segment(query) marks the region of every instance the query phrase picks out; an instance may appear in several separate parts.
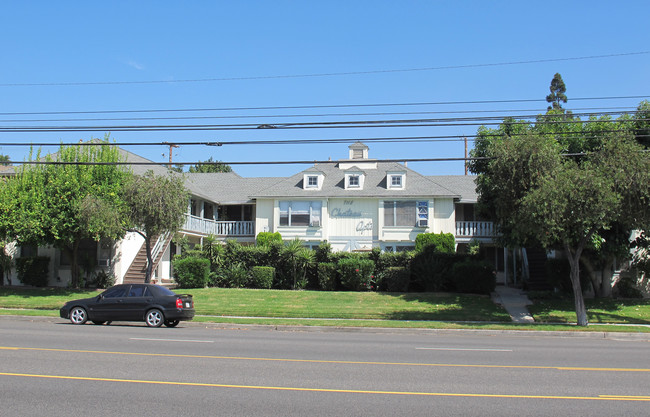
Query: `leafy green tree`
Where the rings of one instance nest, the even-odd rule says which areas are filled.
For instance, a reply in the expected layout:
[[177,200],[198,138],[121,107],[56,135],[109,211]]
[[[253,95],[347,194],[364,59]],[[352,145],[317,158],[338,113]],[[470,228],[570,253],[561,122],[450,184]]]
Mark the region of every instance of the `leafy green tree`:
[[10,159],[8,155],[0,155],[0,165],[12,165],[9,163]]
[[553,78],[550,85],[550,94],[546,98],[547,103],[548,102],[552,104],[548,108],[548,110],[554,109],[557,110],[562,109],[561,103],[567,103],[566,86],[560,74],[556,73]]
[[167,176],[155,176],[151,170],[143,175],[135,175],[125,184],[123,194],[127,207],[130,230],[139,234],[144,238],[148,262],[145,277],[145,282],[150,282],[153,264],[151,243],[154,237],[166,233],[174,233],[180,229],[184,222],[184,215],[187,210],[189,195],[184,186],[183,176],[171,173]]
[[189,171],[191,173],[209,173],[230,172],[233,170],[228,164],[223,163],[219,161],[215,161],[211,156],[207,161],[200,162],[192,166],[190,166]]
[[581,160],[561,159],[557,143],[548,139],[532,137],[522,140],[508,139],[490,148],[490,159],[486,172],[479,176],[479,192],[482,196],[481,187],[490,187],[490,195],[498,195],[494,216],[508,242],[523,246],[532,241],[538,241],[546,249],[565,249],[571,268],[570,276],[574,295],[577,321],[580,326],[588,323],[581,287],[579,262],[583,252],[599,234],[611,229],[617,223],[623,225],[626,229],[650,227],[650,159],[632,139],[631,135],[621,136],[610,134],[598,149],[589,153]]
[[[120,160],[119,151],[106,140],[98,141],[96,145],[61,146],[57,153],[41,158],[38,152],[35,159],[46,164],[36,165],[25,164],[17,169],[17,175],[7,180],[4,187],[0,188],[0,235],[19,244],[46,245],[50,244],[67,253],[71,263],[71,285],[75,287],[80,285],[78,250],[81,240],[89,238],[98,241],[103,238],[118,239],[124,235],[123,218],[124,204],[121,198],[122,185],[131,174],[114,164]],[[103,217],[99,220],[93,217],[101,211]]]

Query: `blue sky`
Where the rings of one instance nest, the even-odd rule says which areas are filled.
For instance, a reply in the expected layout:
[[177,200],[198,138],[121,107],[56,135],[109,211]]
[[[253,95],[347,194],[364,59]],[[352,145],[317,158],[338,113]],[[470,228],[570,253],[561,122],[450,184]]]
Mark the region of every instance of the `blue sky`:
[[[371,1],[311,2],[283,1],[114,1],[110,2],[36,1],[5,3],[0,19],[0,114],[0,127],[37,126],[168,124],[276,124],[294,122],[460,117],[543,113],[547,105],[544,100],[554,73],[561,73],[567,86],[568,108],[635,108],[642,98],[571,101],[575,98],[650,96],[650,48],[646,29],[650,1],[493,2],[477,1]],[[477,125],[440,127],[271,129],[163,132],[111,132],[115,142],[144,142],[231,141],[285,139],[351,139],[422,136],[474,135]],[[280,145],[182,146],[174,150],[172,160],[190,162],[212,158],[225,161],[268,161],[340,159],[347,157],[347,144]],[[368,143],[372,158],[451,158],[464,156],[463,142],[434,141],[415,143]],[[1,146],[10,142],[71,142],[104,136],[102,132],[0,133],[0,152],[18,161],[25,159],[30,148]],[[175,112],[16,115],[22,113],[139,110],[219,109],[430,102],[465,102],[445,105]],[[285,176],[301,171],[306,165],[238,165],[233,168],[243,176]],[[462,162],[430,162],[408,164],[423,174],[463,174]],[[155,161],[167,161],[169,149],[162,145],[126,148]],[[532,100],[539,102],[466,103],[472,101]],[[127,118],[168,118],[149,120],[59,120]],[[608,58],[574,59],[604,55]],[[178,117],[206,117],[202,119],[182,119]],[[491,64],[530,62],[508,65]]]

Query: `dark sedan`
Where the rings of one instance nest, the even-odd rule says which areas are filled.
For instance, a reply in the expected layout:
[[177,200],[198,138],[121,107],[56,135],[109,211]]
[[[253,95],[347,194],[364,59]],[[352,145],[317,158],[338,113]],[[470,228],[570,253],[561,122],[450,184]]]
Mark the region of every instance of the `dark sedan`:
[[150,327],[159,327],[163,324],[169,327],[175,327],[181,320],[191,320],[195,314],[194,305],[192,295],[186,294],[177,294],[165,287],[152,284],[122,284],[111,287],[95,297],[70,301],[65,304],[60,310],[60,318],[69,319],[74,324],[84,324],[89,320],[98,325],[115,321],[143,321]]

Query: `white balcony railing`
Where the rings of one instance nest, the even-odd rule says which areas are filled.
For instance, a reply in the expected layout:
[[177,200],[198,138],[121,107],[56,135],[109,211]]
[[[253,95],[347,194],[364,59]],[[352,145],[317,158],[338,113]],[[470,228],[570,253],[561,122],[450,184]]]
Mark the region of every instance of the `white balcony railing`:
[[183,229],[189,231],[207,235],[222,236],[254,236],[254,221],[216,221],[189,215],[186,215],[185,226],[184,224]]
[[494,222],[478,221],[456,221],[456,237],[478,237],[493,237],[496,235],[495,231]]

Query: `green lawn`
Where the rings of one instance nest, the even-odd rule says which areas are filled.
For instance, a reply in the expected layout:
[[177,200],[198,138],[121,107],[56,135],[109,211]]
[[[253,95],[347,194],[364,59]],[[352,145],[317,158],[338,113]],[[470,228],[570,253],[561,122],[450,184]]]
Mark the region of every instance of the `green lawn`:
[[[650,299],[586,299],[585,304],[587,309],[588,317],[590,323],[615,323],[638,324],[650,324]],[[536,322],[557,323],[567,323],[576,321],[575,307],[573,299],[568,298],[564,299],[535,299],[534,304],[528,307]]]
[[[575,322],[575,314],[572,299],[537,299],[529,308],[537,323],[533,325],[523,325],[511,323],[509,315],[486,296],[436,293],[401,293],[292,291],[208,288],[204,289],[176,290],[177,293],[191,293],[194,297],[197,315],[193,321],[245,324],[313,326],[438,328],[459,329],[594,331],[621,331],[650,332],[650,326],[638,327],[594,326],[583,328],[565,324]],[[0,288],[0,314],[13,314],[58,317],[58,309],[68,300],[95,296],[100,292],[93,290]],[[650,300],[605,300],[586,300],[590,323],[613,323],[650,324]]]
[[[197,315],[220,316],[310,318],[328,319],[333,318],[370,320],[425,320],[448,321],[486,321],[509,322],[510,318],[504,310],[492,303],[489,297],[473,295],[422,293],[331,292],[315,291],[291,291],[209,288],[205,289],[176,290],[177,293],[193,293]],[[94,296],[98,291],[59,289],[32,289],[0,288],[0,307],[45,310],[58,310],[67,300]]]

